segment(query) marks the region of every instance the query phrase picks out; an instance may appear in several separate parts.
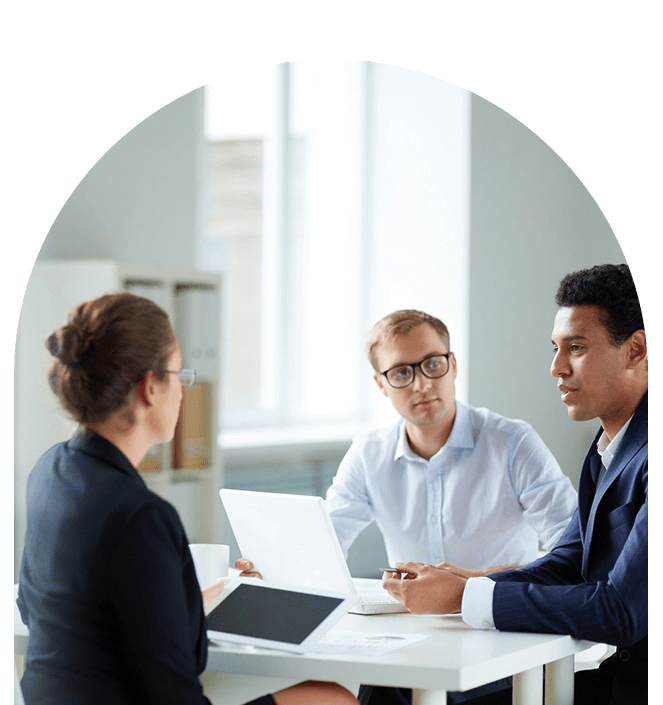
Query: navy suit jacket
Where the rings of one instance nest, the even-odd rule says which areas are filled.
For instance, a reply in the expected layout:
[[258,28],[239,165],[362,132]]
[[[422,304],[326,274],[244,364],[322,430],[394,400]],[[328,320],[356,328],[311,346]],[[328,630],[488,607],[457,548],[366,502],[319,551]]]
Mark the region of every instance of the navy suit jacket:
[[566,530],[553,550],[542,558],[523,568],[490,575],[496,582],[493,598],[493,614],[496,627],[502,630],[569,634],[577,638],[617,645],[617,652],[605,669],[606,674],[614,680],[611,703],[633,702],[634,689],[642,689],[647,679],[648,591],[648,399],[645,393],[611,463],[596,491],[591,468],[601,461],[597,449],[598,433],[584,461],[579,486],[579,506]]
[[28,523],[20,575],[18,606],[30,633],[23,687],[26,705],[210,705],[197,678],[204,668],[207,656],[206,628],[201,596],[185,532],[174,508],[147,488],[142,478],[118,449],[100,436],[87,432],[52,448],[40,459],[28,479]]

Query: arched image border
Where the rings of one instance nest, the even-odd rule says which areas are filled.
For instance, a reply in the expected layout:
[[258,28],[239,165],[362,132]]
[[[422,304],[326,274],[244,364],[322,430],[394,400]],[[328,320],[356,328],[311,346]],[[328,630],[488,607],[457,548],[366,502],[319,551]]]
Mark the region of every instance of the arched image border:
[[[116,57],[105,56],[104,66],[113,70],[98,69],[93,80],[63,88],[60,109],[44,117],[40,130],[45,149],[36,161],[24,160],[9,205],[10,219],[0,293],[4,311],[2,358],[2,458],[5,468],[13,467],[13,352],[18,316],[27,278],[45,235],[65,200],[92,165],[126,132],[156,110],[185,93],[222,76],[266,64],[306,58],[353,58],[390,63],[435,75],[461,85],[504,108],[544,139],[571,167],[588,188],[610,222],[630,264],[639,289],[649,336],[652,376],[652,415],[657,428],[661,427],[660,272],[650,221],[625,159],[616,152],[612,138],[553,74],[483,24],[428,8],[364,0],[357,2],[273,2],[213,13],[209,7],[205,17],[183,9],[172,19],[173,30],[145,45],[127,60],[119,46]],[[654,473],[651,563],[656,596],[650,600],[654,633],[652,659],[660,663],[660,476]],[[11,474],[4,472],[3,576],[9,572]],[[661,468],[660,434],[653,434],[652,450],[655,468]],[[147,26],[149,15],[146,8],[131,21]],[[3,644],[8,647],[8,629],[3,630]],[[18,165],[19,149],[9,155]],[[12,608],[10,599],[3,600],[4,609]],[[2,591],[11,589],[5,578]]]

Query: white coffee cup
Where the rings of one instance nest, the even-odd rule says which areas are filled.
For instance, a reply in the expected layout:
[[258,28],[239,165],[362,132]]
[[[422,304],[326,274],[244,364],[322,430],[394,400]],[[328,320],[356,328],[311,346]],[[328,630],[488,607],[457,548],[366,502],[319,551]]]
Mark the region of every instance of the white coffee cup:
[[205,589],[217,583],[219,580],[228,576],[229,568],[229,546],[220,544],[188,544],[193,558],[197,578],[201,589]]

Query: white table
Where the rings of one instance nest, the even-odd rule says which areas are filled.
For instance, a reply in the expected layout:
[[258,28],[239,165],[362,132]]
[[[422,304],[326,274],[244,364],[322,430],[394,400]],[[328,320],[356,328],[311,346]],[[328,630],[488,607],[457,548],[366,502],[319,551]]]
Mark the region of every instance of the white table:
[[379,657],[366,657],[311,654],[295,655],[277,651],[259,650],[227,644],[209,647],[207,669],[227,673],[269,676],[289,681],[314,679],[345,683],[349,682],[413,688],[413,705],[446,705],[446,691],[467,690],[513,674],[514,678],[514,703],[521,705],[540,705],[543,699],[543,665],[546,663],[545,702],[556,705],[570,705],[573,701],[574,654],[590,647],[592,642],[579,641],[568,636],[499,632],[495,630],[473,630],[457,616],[426,616],[406,614],[385,615],[348,615],[333,629],[340,632],[399,634],[410,633],[427,634],[428,638]]
[[[349,615],[344,617],[333,630],[341,632],[397,634],[427,634],[428,638],[377,658],[351,656],[308,654],[299,655],[267,650],[258,650],[227,644],[209,647],[207,670],[235,674],[224,683],[239,692],[242,688],[242,676],[261,676],[261,682],[268,684],[265,693],[298,681],[311,679],[347,683],[407,687],[413,689],[413,705],[446,705],[446,691],[467,690],[510,675],[514,675],[514,703],[521,705],[540,705],[543,698],[542,666],[546,663],[545,702],[551,705],[570,705],[573,701],[574,654],[590,647],[592,643],[565,636],[475,630],[466,625],[458,616],[422,616],[407,614],[375,615]],[[15,607],[14,652],[20,656],[27,652],[28,632]],[[229,701],[241,701],[229,694]]]

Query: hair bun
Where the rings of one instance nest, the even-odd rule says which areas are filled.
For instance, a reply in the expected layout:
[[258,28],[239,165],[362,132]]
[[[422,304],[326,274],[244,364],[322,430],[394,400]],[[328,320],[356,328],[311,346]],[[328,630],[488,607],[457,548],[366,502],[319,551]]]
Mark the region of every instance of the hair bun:
[[81,363],[90,351],[90,343],[91,341],[79,327],[69,324],[58,329],[51,334],[45,342],[46,347],[51,355],[56,358],[63,364],[70,367],[75,367]]

